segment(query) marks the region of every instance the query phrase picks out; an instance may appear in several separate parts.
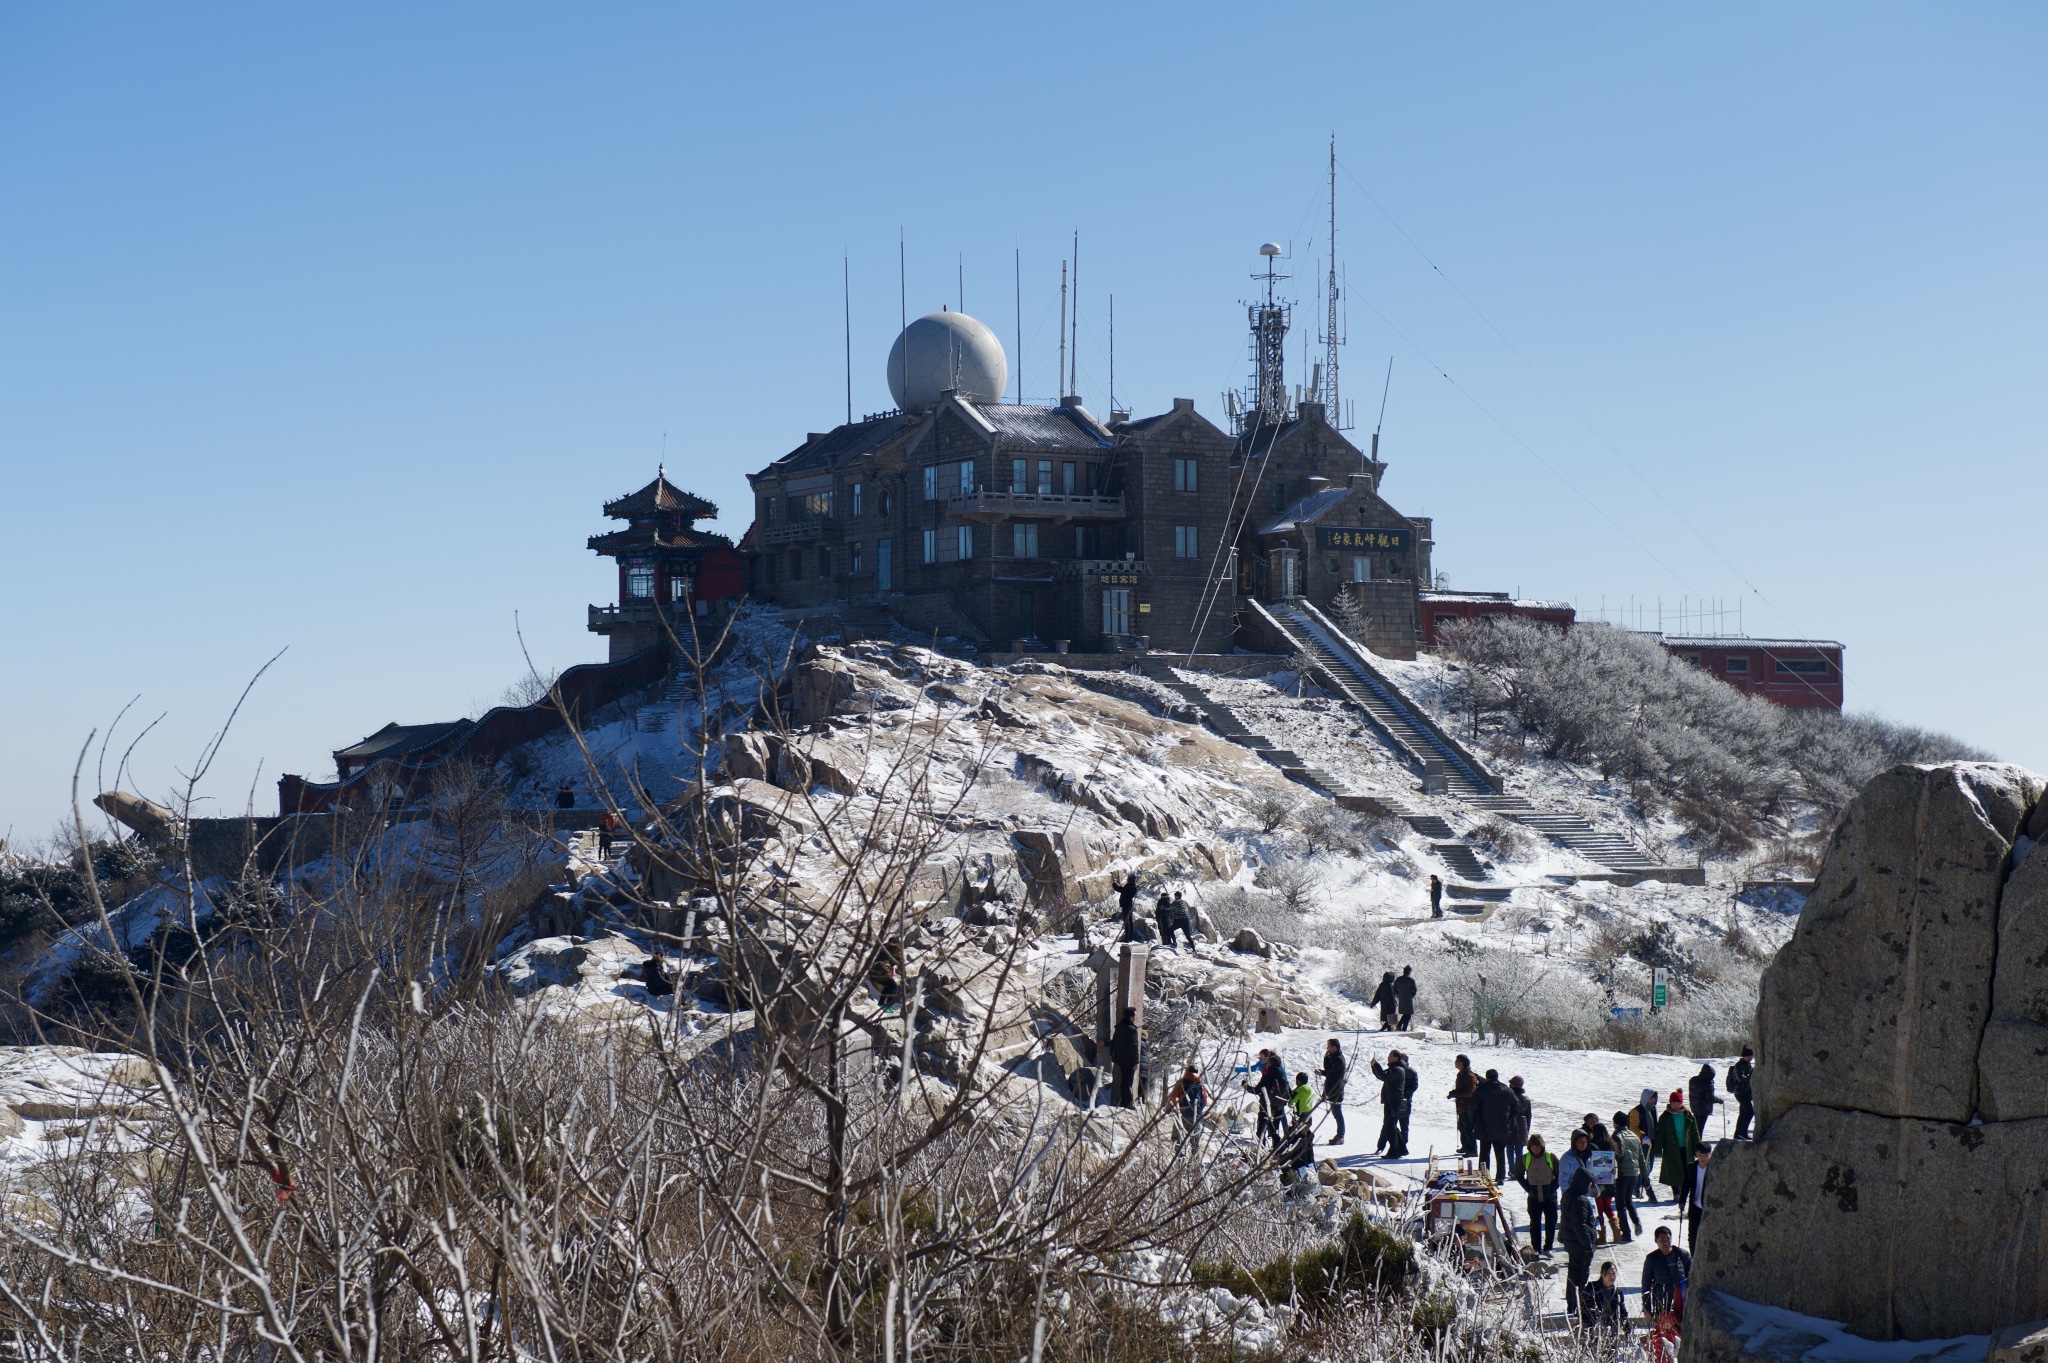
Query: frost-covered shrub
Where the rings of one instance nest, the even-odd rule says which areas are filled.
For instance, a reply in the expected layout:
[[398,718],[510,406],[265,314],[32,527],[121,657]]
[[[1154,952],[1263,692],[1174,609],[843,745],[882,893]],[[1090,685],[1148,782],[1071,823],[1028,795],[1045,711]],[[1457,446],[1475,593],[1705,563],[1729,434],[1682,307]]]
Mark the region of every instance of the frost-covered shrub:
[[1529,621],[1497,618],[1447,626],[1439,637],[1445,654],[1457,662],[1445,699],[1475,716],[1500,714],[1537,739],[1545,755],[1595,767],[1603,774],[1659,796],[1713,850],[1738,850],[1756,839],[1764,823],[1784,813],[1787,801],[1803,798],[1837,811],[1872,775],[1895,763],[1985,756],[1957,739],[1868,717],[1816,709],[1792,711],[1743,693],[1668,653],[1651,637],[1593,622],[1562,632]]

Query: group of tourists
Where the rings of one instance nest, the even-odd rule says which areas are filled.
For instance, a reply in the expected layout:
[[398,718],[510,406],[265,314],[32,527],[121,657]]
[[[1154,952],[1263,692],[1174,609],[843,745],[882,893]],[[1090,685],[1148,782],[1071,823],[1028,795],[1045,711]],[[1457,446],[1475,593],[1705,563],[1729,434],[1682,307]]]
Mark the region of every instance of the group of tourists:
[[[1192,950],[1196,944],[1196,919],[1194,907],[1187,903],[1181,891],[1176,890],[1170,896],[1162,889],[1155,904],[1154,917],[1160,943],[1167,948],[1176,945],[1177,936],[1184,937],[1187,947]],[[1121,882],[1113,882],[1116,888],[1122,941],[1134,941],[1138,938],[1136,904],[1140,888],[1138,876],[1133,872],[1126,874]]]
[[[1657,1091],[1646,1087],[1633,1107],[1613,1113],[1610,1122],[1591,1112],[1566,1137],[1562,1154],[1552,1152],[1542,1135],[1528,1131],[1529,1104],[1518,1076],[1501,1085],[1494,1070],[1475,1080],[1467,1057],[1459,1055],[1452,1097],[1459,1105],[1461,1153],[1494,1164],[1496,1182],[1511,1176],[1527,1196],[1530,1248],[1547,1258],[1561,1242],[1566,1253],[1566,1315],[1589,1329],[1619,1332],[1623,1323],[1612,1262],[1602,1265],[1599,1281],[1590,1281],[1594,1255],[1599,1245],[1629,1243],[1645,1231],[1636,1200],[1657,1205],[1656,1185],[1662,1184],[1687,1232],[1685,1248],[1678,1248],[1670,1227],[1655,1228],[1656,1249],[1645,1259],[1641,1285],[1645,1315],[1670,1343],[1682,1319],[1685,1286],[1704,1213],[1712,1145],[1706,1135],[1706,1120],[1721,1103],[1713,1065],[1704,1063],[1683,1089],[1672,1089],[1659,1109]],[[1727,1079],[1738,1109],[1736,1139],[1749,1139],[1754,1050],[1746,1045]],[[1503,1140],[1512,1175],[1499,1173]]]

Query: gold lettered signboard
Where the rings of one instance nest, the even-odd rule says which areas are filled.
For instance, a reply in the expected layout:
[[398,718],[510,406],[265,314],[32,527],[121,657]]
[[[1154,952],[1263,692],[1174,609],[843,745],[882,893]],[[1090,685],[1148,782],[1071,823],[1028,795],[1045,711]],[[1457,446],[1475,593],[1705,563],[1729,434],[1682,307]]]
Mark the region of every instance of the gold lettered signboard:
[[1318,547],[1323,550],[1378,551],[1405,551],[1411,547],[1413,532],[1411,528],[1346,527],[1318,527]]
[[1140,574],[1134,571],[1119,570],[1102,572],[1098,576],[1099,583],[1106,586],[1140,586]]

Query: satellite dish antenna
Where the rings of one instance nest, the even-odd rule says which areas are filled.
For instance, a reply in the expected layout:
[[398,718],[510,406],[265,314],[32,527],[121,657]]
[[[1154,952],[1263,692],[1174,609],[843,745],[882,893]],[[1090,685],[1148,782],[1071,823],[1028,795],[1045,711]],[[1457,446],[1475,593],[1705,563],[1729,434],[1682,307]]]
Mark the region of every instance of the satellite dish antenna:
[[1277,257],[1283,253],[1280,244],[1268,242],[1259,247],[1259,252],[1262,256],[1271,257]]

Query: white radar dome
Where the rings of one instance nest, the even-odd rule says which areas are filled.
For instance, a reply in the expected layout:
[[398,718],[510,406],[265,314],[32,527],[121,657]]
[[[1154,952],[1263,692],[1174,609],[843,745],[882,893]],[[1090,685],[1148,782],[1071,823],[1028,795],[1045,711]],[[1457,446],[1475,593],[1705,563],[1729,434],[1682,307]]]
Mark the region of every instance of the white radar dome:
[[1006,354],[994,333],[982,322],[962,313],[943,312],[927,315],[909,323],[890,350],[887,375],[890,392],[899,409],[910,411],[933,406],[945,390],[956,390],[963,399],[989,402],[1000,401],[1008,385]]

